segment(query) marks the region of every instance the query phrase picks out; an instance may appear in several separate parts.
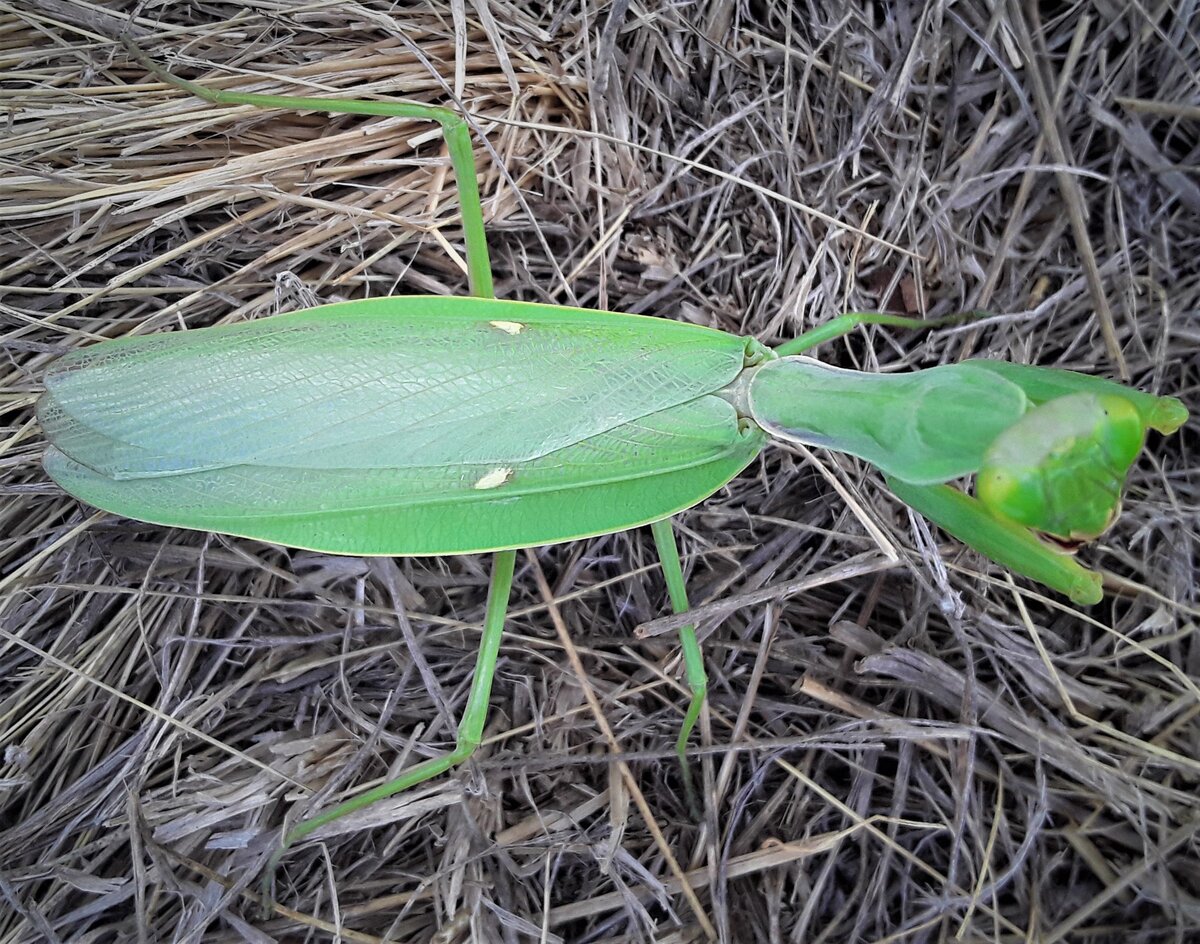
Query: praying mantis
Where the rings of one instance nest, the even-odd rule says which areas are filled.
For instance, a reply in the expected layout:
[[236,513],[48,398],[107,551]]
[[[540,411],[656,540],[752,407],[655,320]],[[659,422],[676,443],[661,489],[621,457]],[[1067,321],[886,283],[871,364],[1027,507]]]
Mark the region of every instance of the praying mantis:
[[[67,355],[50,369],[37,411],[48,441],[45,469],[66,491],[99,508],[132,518],[348,555],[426,555],[495,552],[487,610],[472,684],[454,750],[413,766],[394,780],[305,819],[285,834],[276,856],[330,822],[444,773],[470,757],[481,741],[517,550],[650,524],[675,612],[689,606],[670,516],[707,498],[745,468],[772,438],[844,451],[879,467],[897,497],[985,556],[1084,605],[1101,599],[1100,578],[1043,537],[1074,544],[1099,537],[1118,514],[1122,485],[1150,429],[1170,434],[1188,417],[1182,402],[1069,371],[976,360],[907,374],[879,375],[828,368],[803,353],[866,322],[907,327],[906,317],[867,313],[848,315],[772,350],[754,340],[675,321],[494,299],[469,127],[459,113],[434,106],[218,92],[173,76],[134,52],[159,77],[213,103],[418,118],[441,125],[458,183],[472,297],[392,297],[328,305],[239,325],[104,342]],[[690,700],[675,746],[682,757],[704,703],[708,683],[694,626],[679,631]],[[946,483],[973,474],[976,498]]]

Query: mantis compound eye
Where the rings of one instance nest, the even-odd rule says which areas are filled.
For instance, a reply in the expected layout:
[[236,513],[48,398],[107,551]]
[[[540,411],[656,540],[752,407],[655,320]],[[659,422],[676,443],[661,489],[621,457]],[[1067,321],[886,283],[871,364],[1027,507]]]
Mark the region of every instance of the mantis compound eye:
[[1061,397],[1037,406],[998,436],[987,450],[976,481],[977,498],[991,511],[1049,536],[1065,546],[1093,540],[1105,532],[1117,516],[1126,475],[1144,442],[1145,428],[1134,406],[1123,397],[1081,393]]

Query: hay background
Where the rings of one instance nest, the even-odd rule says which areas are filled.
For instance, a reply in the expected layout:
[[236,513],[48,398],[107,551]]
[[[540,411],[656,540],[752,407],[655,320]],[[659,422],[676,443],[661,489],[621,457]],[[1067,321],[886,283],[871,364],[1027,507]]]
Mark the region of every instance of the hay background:
[[[0,409],[0,941],[328,940],[513,941],[728,941],[1175,941],[1200,926],[1197,874],[1200,672],[1196,627],[1196,427],[1150,444],[1116,529],[1083,556],[1111,574],[1107,600],[1084,613],[1017,583],[904,512],[872,470],[842,457],[770,449],[728,488],[678,519],[694,603],[741,601],[701,623],[711,680],[702,820],[685,805],[671,750],[685,704],[671,636],[635,639],[633,628],[664,613],[665,593],[644,531],[542,549],[519,564],[486,743],[474,764],[288,853],[277,879],[279,907],[263,921],[249,893],[281,825],[447,745],[469,679],[486,585],[487,559],[349,560],[95,515],[47,481],[32,405],[51,357],[99,338],[229,322],[325,301],[406,292],[462,293],[454,194],[428,127],[408,122],[211,106],[154,83],[110,39],[124,29],[179,74],[247,90],[448,100],[448,83],[488,135],[478,153],[499,295],[683,318],[776,342],[848,309],[887,309],[933,316],[978,307],[1004,315],[927,335],[869,329],[820,349],[825,361],[894,370],[982,355],[1102,373],[1197,403],[1200,44],[1180,5],[878,4],[558,4],[341,2],[176,4],[45,0],[0,7],[0,160]],[[657,840],[617,768],[552,625],[561,616],[650,812]],[[403,640],[405,626],[441,690],[432,695]],[[902,561],[886,570],[865,518]],[[672,880],[674,865],[689,874],[699,911]],[[549,605],[534,580],[540,567],[554,591]]]

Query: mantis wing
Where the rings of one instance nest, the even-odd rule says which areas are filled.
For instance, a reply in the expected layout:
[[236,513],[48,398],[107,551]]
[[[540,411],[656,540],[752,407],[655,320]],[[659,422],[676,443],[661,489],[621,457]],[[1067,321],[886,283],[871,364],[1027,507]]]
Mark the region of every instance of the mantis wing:
[[662,320],[476,299],[391,298],[321,308],[239,326],[108,343],[68,356],[51,374],[38,411],[49,439],[45,468],[67,491],[104,509],[151,522],[236,534],[337,553],[397,555],[455,553],[536,545],[622,529],[664,517],[711,494],[754,458],[765,437],[739,421],[730,404],[710,394],[741,371],[747,342],[719,332]]
[[246,536],[304,548],[359,555],[400,555],[464,553],[538,545],[620,530],[654,521],[695,504],[736,475],[760,450],[765,439],[756,429],[741,429],[729,403],[711,395],[644,417],[540,457],[502,467],[476,463],[419,467],[318,469],[263,465],[241,465],[176,475],[119,480],[100,475],[52,448],[44,459],[48,473],[69,492],[105,510],[150,522]]
[[126,479],[252,464],[307,469],[425,467],[459,463],[507,464],[541,456],[636,418],[709,393],[731,381],[742,368],[746,341],[721,332],[666,320],[476,298],[406,297],[342,303],[238,325],[106,342],[65,356],[50,369],[38,414],[48,439],[78,462],[114,479]]

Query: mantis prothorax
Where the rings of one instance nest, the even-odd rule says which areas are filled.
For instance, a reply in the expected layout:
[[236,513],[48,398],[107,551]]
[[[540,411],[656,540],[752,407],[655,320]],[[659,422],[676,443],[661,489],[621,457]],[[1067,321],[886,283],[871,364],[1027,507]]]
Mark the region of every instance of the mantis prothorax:
[[[1150,428],[1172,433],[1188,416],[1182,403],[1077,373],[978,360],[906,374],[877,375],[831,368],[801,354],[866,322],[909,326],[910,319],[885,314],[849,314],[777,348],[708,328],[662,319],[494,299],[469,127],[457,112],[425,105],[217,92],[171,76],[138,54],[158,76],[214,103],[419,118],[439,122],[457,175],[472,297],[395,297],[338,303],[239,325],[104,342],[63,357],[48,373],[37,411],[48,440],[45,469],[64,489],[92,505],[132,518],[342,554],[423,555],[495,552],[486,618],[472,686],[453,751],[411,767],[399,778],[306,819],[286,833],[279,852],[337,818],[441,774],[470,756],[481,740],[517,549],[651,524],[675,612],[689,608],[670,516],[705,499],[745,468],[772,437],[848,452],[880,468],[896,496],[987,557],[1087,605],[1101,598],[1101,578],[1042,537],[1073,543],[1097,538],[1117,515],[1124,480]],[[681,757],[705,699],[706,674],[693,626],[680,630],[686,675],[692,696],[677,740]],[[975,499],[946,483],[974,474]]]

